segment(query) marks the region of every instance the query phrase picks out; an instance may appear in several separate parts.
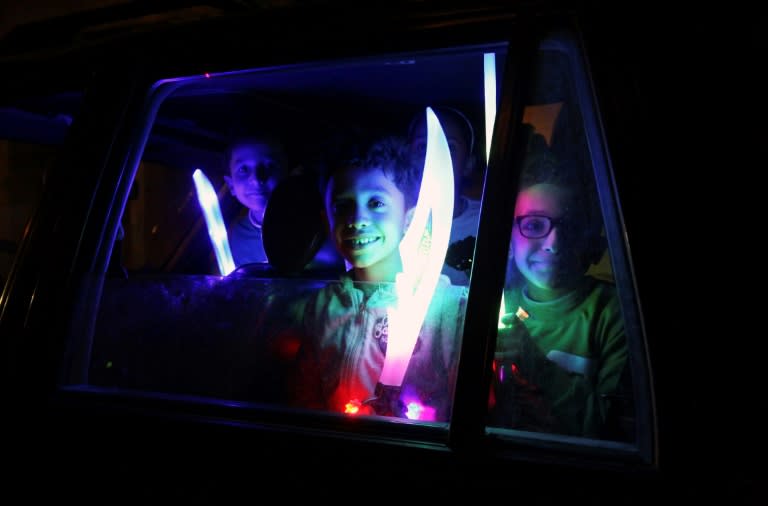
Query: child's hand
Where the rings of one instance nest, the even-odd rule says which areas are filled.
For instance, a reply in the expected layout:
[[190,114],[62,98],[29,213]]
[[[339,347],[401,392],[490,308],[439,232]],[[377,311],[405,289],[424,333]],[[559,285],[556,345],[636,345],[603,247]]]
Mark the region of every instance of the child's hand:
[[493,422],[505,426],[526,430],[549,431],[553,423],[550,405],[539,388],[537,374],[541,361],[546,359],[530,335],[524,323],[516,313],[510,313],[502,316],[501,320],[507,327],[498,330],[495,357],[495,378],[491,394],[493,413]]
[[535,375],[546,362],[546,358],[531,337],[524,323],[516,313],[509,313],[502,316],[501,321],[507,326],[498,330],[495,355],[495,360],[500,364],[514,364],[517,372],[528,376]]
[[508,313],[502,316],[501,320],[505,327],[498,330],[497,337],[495,357],[497,361],[505,361],[518,362],[519,360],[533,344],[526,328],[515,313]]
[[501,322],[508,327],[514,326],[519,320],[518,314],[516,313],[510,313],[512,312],[504,314],[501,318]]

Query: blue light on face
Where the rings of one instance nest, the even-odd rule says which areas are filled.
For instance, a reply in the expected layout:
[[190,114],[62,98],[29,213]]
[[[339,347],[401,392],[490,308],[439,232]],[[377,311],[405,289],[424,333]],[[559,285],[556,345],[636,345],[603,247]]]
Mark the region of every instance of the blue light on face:
[[200,169],[196,169],[193,174],[193,179],[196,189],[199,203],[204,215],[208,231],[217,261],[221,275],[227,275],[234,271],[235,267],[228,240],[227,231],[222,216],[217,195],[210,181]]

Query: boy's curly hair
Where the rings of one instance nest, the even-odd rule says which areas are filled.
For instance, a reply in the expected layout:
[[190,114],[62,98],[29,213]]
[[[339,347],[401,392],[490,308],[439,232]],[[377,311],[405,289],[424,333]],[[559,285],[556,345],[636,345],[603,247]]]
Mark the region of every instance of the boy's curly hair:
[[519,192],[538,184],[549,184],[570,189],[573,193],[576,205],[581,207],[586,213],[590,235],[598,234],[602,227],[602,215],[593,175],[587,168],[572,160],[564,160],[557,157],[551,150],[543,137],[539,134],[531,132],[519,180]]
[[325,178],[325,187],[332,176],[340,171],[353,169],[376,170],[381,170],[395,185],[404,195],[406,208],[409,209],[415,206],[417,202],[423,168],[411,153],[405,138],[400,136],[384,136],[373,142],[362,156],[352,158],[336,165]]

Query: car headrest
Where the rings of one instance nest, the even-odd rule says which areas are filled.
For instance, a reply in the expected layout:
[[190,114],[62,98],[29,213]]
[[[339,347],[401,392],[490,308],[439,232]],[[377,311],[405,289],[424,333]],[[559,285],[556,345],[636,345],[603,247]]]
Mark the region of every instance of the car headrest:
[[274,190],[268,202],[262,225],[263,245],[269,264],[281,275],[299,275],[310,264],[327,241],[327,231],[324,216],[324,205],[316,177],[310,174],[290,175],[280,182]]

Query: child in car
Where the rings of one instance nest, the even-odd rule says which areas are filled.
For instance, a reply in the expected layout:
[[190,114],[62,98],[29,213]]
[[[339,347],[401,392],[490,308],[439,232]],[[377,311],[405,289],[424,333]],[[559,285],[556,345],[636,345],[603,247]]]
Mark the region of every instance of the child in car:
[[303,327],[306,338],[302,346],[296,394],[298,405],[337,412],[402,416],[418,420],[447,421],[450,412],[466,298],[466,288],[451,285],[447,277],[441,276],[411,355],[402,384],[396,388],[395,403],[407,409],[390,413],[381,403],[380,377],[385,360],[389,336],[388,308],[396,304],[395,279],[403,269],[399,246],[412,219],[418,197],[421,172],[403,139],[388,137],[373,144],[363,160],[354,160],[332,171],[325,187],[325,203],[330,233],[339,252],[351,267],[342,277],[339,283],[332,283],[315,294],[303,308]]
[[236,267],[252,263],[267,263],[267,257],[263,247],[262,225],[267,204],[272,193],[277,185],[288,173],[288,164],[282,143],[268,136],[254,135],[247,135],[233,139],[226,152],[226,160],[227,174],[223,177],[232,194],[248,211],[228,227],[228,237],[233,259]]
[[509,280],[504,293],[506,315],[502,319],[506,326],[498,332],[495,369],[496,383],[492,398],[491,425],[598,438],[604,437],[627,364],[627,347],[623,320],[614,285],[585,275],[589,266],[600,258],[605,248],[601,235],[602,221],[590,175],[560,162],[549,153],[540,149],[529,154],[522,173],[515,209],[510,248]]

